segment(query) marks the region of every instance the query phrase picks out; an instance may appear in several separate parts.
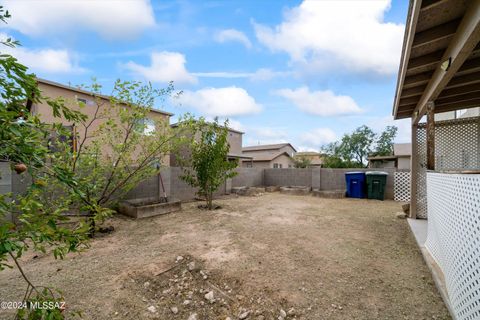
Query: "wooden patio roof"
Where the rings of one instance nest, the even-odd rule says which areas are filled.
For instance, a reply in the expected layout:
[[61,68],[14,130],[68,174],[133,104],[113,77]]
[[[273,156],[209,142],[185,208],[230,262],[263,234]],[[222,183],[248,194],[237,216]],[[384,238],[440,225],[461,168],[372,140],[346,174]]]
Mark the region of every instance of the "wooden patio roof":
[[480,0],[411,0],[407,20],[393,110],[394,119],[411,118],[415,125],[426,112],[428,103],[432,103],[435,113],[470,108],[480,106]]

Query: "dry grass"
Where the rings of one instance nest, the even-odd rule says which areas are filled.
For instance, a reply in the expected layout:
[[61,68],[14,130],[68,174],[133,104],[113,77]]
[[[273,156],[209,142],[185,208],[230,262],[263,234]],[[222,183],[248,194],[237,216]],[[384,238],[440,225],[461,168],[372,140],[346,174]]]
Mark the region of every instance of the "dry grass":
[[[195,203],[185,204],[182,212],[138,221],[116,216],[109,222],[115,226],[115,232],[93,241],[90,249],[80,254],[69,255],[65,261],[54,261],[49,255],[33,259],[31,255],[24,258],[25,270],[38,284],[47,284],[63,289],[69,308],[83,310],[85,319],[186,319],[195,312],[199,319],[237,319],[239,314],[250,311],[247,319],[277,319],[281,309],[287,311],[293,308],[287,319],[449,319],[448,313],[436,289],[405,221],[394,216],[401,209],[398,203],[348,199],[323,199],[306,196],[285,196],[277,193],[254,197],[244,197],[220,200],[223,209],[212,212],[197,209]],[[8,270],[0,273],[0,297],[7,301],[20,299],[24,288],[17,270]],[[167,272],[163,272],[175,265],[176,256],[185,256],[184,262]],[[213,290],[216,301],[210,304],[203,296]],[[189,271],[186,264],[196,260],[196,269]],[[148,306],[156,306],[156,312],[147,311]],[[171,307],[179,308],[176,314],[171,311]],[[200,271],[208,275],[206,281]]]

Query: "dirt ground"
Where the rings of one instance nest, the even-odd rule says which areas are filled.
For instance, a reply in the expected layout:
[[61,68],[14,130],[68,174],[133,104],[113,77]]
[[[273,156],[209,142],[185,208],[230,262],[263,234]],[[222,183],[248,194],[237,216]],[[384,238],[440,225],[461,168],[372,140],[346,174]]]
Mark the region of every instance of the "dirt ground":
[[[450,319],[431,277],[405,221],[395,217],[401,206],[393,201],[342,199],[322,199],[309,196],[288,196],[274,193],[253,197],[242,197],[218,200],[223,209],[210,212],[196,208],[198,203],[184,204],[181,212],[137,221],[121,216],[112,218],[108,223],[116,227],[114,232],[93,240],[90,249],[82,253],[69,255],[65,260],[56,261],[50,256],[39,255],[35,259],[31,253],[22,258],[26,272],[36,284],[53,286],[63,290],[69,310],[82,310],[86,319],[181,319],[186,320],[225,319],[314,319]],[[0,296],[2,301],[16,301],[21,299],[25,288],[17,269],[0,271]],[[0,310],[0,318],[11,318],[10,314]]]

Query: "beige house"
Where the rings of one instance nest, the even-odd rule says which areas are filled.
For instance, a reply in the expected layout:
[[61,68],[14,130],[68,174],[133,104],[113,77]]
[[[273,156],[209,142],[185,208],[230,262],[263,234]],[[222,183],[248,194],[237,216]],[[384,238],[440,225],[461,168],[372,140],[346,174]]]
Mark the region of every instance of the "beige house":
[[[85,90],[43,79],[37,79],[39,89],[44,97],[47,97],[52,99],[63,98],[70,109],[80,111],[85,114],[91,119],[95,116],[97,109],[96,99],[100,98],[101,104],[98,111],[99,115],[110,107],[110,97],[105,95],[99,95]],[[35,115],[37,115],[42,122],[50,124],[55,123],[60,123],[66,127],[70,127],[74,133],[74,139],[71,146],[76,150],[78,148],[77,141],[82,141],[85,136],[85,132],[81,127],[77,127],[72,123],[63,118],[54,117],[52,109],[47,103],[43,102],[32,104],[30,112]],[[159,120],[165,121],[168,126],[170,118],[173,114],[163,111],[155,109],[150,109],[148,116],[145,120],[147,123]],[[105,120],[99,119],[94,121],[89,129],[89,133],[94,132],[101,124]],[[161,162],[168,165],[168,157]],[[78,102],[82,102],[85,106],[81,109]],[[93,138],[88,138],[85,143],[88,144]]]
[[376,156],[367,158],[369,168],[395,168],[399,170],[410,170],[411,152],[411,143],[397,143],[393,145],[394,151],[394,155],[384,156]]
[[290,143],[280,143],[282,144],[261,145],[245,147],[242,150],[243,156],[252,157],[252,160],[242,160],[242,166],[245,167],[274,168],[294,168],[294,157],[297,151]]
[[[248,156],[242,155],[242,148],[243,134],[245,133],[231,128],[228,128],[228,132],[227,141],[230,147],[230,149],[227,157],[230,160],[234,160],[238,159],[240,163],[243,160],[251,160],[252,158]],[[180,150],[174,154],[170,154],[170,166],[181,166],[181,162],[179,158],[186,159],[190,157],[190,151],[186,148],[180,148]],[[178,128],[179,124],[177,123],[171,125],[172,128]]]
[[297,152],[294,158],[297,159],[306,159],[310,161],[310,167],[321,167],[323,164],[323,157],[321,153],[315,152]]

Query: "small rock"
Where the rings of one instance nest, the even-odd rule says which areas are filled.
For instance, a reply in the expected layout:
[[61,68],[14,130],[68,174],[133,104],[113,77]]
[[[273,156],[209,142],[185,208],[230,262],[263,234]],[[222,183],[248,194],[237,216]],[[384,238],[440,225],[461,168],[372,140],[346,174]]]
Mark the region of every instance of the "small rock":
[[150,286],[150,282],[147,281],[143,284],[144,288],[148,288]]
[[189,271],[194,271],[195,269],[195,263],[196,262],[192,261],[187,265]]
[[289,314],[287,315],[294,315],[295,314],[295,310],[293,307],[289,309],[287,313]]
[[215,301],[214,295],[213,291],[209,291],[206,295],[205,293],[205,296],[204,296],[206,300],[207,300],[211,303],[214,303]]
[[191,302],[191,300],[184,300],[183,305],[189,305]]
[[198,320],[198,318],[197,313],[194,313],[190,315],[187,320]]
[[156,307],[154,306],[149,306],[147,309],[148,311],[152,313],[156,313],[157,311]]
[[397,214],[396,212],[396,217],[399,219],[405,219],[407,216],[407,214],[403,212],[398,212]]
[[242,320],[248,318],[249,314],[250,316],[250,311],[246,311],[244,312],[239,315],[239,319]]
[[283,319],[284,318],[288,315],[287,314],[282,308],[280,311],[280,315]]
[[178,308],[174,306],[170,308],[170,309],[173,314],[177,314],[178,312]]
[[176,261],[177,263],[183,260],[184,258],[181,256],[177,256]]
[[233,320],[229,317],[225,317],[227,318],[224,320]]

